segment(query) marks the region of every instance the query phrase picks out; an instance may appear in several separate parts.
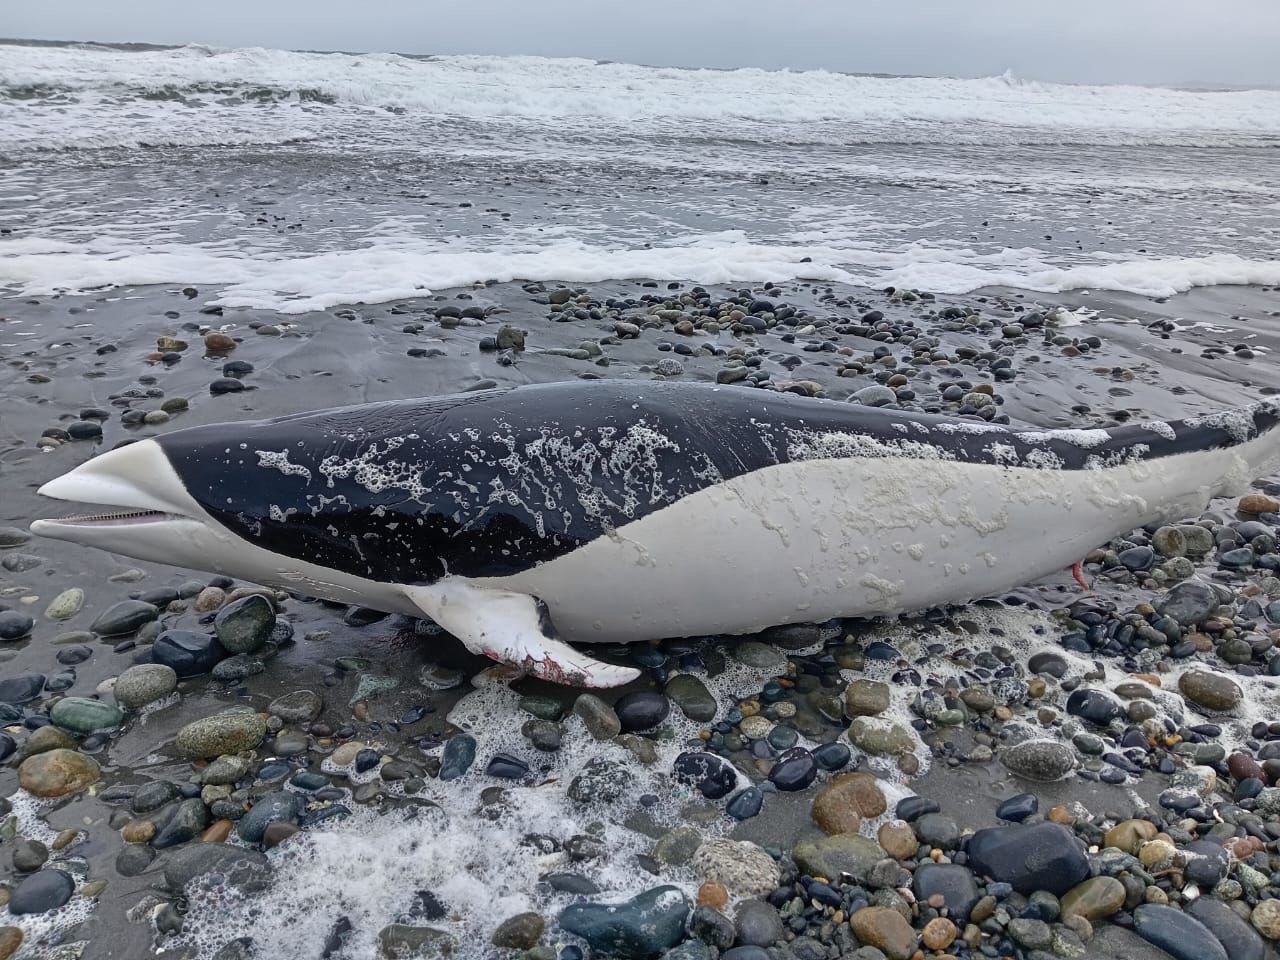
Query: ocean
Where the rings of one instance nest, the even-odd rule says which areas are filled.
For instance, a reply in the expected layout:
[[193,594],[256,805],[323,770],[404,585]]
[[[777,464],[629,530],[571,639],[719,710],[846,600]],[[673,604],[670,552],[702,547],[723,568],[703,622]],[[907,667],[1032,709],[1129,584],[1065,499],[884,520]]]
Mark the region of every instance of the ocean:
[[[41,484],[115,444],[184,427],[269,417],[332,406],[580,378],[684,379],[1055,429],[1171,419],[1280,395],[1280,91],[1050,84],[1008,75],[969,79],[796,71],[670,69],[586,60],[0,42],[0,761],[0,928],[0,956],[32,960],[256,960],[422,956],[582,960],[582,911],[606,932],[626,918],[634,955],[703,960],[737,942],[744,960],[832,960],[879,938],[894,958],[941,940],[958,957],[1032,955],[1043,925],[1062,956],[1153,956],[1173,928],[1191,956],[1264,955],[1268,904],[1279,902],[1280,822],[1253,799],[1280,779],[1278,479],[1254,478],[1255,508],[1225,499],[1175,527],[1136,530],[1084,557],[1088,594],[1065,572],[1002,597],[902,620],[795,625],[749,638],[692,638],[594,652],[645,670],[633,688],[669,711],[655,727],[616,737],[626,705],[497,671],[427,623],[282,594],[260,647],[232,657],[214,641],[214,612],[255,587],[28,536],[30,520],[63,512],[35,492]],[[100,718],[133,666],[200,661],[160,698],[67,742],[95,782],[35,797],[26,753],[60,697]],[[178,732],[229,713],[253,713],[249,749],[210,765],[177,749]],[[1043,893],[1080,869],[1099,876],[1097,930],[1062,921]],[[975,867],[971,830],[1014,837],[1010,871],[1039,862],[1033,907],[998,867]],[[735,783],[735,808],[675,773],[680,753],[707,750]],[[936,903],[923,881],[933,860],[993,909],[981,927],[964,923],[970,901]],[[1163,838],[1194,866],[1183,868],[1128,855]],[[796,789],[775,771],[781,755],[815,780]],[[1117,828],[1134,843],[1099,853]],[[625,592],[628,584],[600,581],[581,589]]]
[[905,285],[958,294],[994,284],[1047,292],[1084,288],[1162,296],[1213,284],[1280,284],[1279,90],[1214,91],[1048,84],[1006,76],[977,79],[867,77],[819,71],[687,70],[529,57],[411,57],[183,47],[160,49],[0,45],[0,159],[7,169],[0,199],[0,285],[29,294],[136,282],[218,285],[218,303],[298,312],[346,303],[376,302],[479,282],[517,279],[587,282],[636,277],[718,283],[819,279],[871,287]]

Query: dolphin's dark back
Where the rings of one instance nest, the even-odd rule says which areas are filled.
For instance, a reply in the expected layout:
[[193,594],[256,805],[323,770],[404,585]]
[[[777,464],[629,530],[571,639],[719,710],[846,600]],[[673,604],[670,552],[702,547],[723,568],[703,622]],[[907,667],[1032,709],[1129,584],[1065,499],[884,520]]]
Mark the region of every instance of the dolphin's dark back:
[[570,382],[356,406],[261,421],[192,428],[158,438],[163,449],[193,497],[225,526],[275,552],[384,582],[427,583],[449,574],[473,577],[509,575],[555,557],[709,486],[779,463],[834,457],[886,456],[1075,470],[1242,443],[1280,423],[1273,403],[1177,423],[1131,425],[1104,431],[1030,431],[745,388],[663,382],[614,380]]

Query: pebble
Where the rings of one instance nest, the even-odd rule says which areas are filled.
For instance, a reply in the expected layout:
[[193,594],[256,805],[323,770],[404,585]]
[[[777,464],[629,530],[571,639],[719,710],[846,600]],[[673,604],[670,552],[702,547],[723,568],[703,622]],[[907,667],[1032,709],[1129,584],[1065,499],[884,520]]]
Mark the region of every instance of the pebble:
[[84,735],[100,731],[109,731],[118,728],[123,721],[123,713],[117,706],[98,700],[79,697],[64,697],[56,702],[50,710],[49,715],[53,723],[66,730]]
[[261,743],[267,732],[267,722],[255,712],[235,712],[203,718],[188,724],[179,731],[175,739],[175,747],[182,755],[193,758],[211,758],[253,749]]
[[827,834],[856,832],[864,819],[874,819],[884,813],[887,808],[886,800],[873,775],[862,771],[839,776],[818,791],[813,801],[811,813],[814,822]]
[[[957,864],[925,861],[917,868],[912,879],[912,890],[917,900],[922,903],[940,900],[950,914],[961,922],[969,921],[982,897],[973,875],[967,867]],[[973,922],[981,922],[976,917]]]
[[811,753],[803,747],[794,747],[781,754],[770,770],[769,780],[778,790],[792,792],[804,789],[812,783],[816,777],[818,768]]
[[1224,948],[1207,928],[1188,914],[1171,906],[1152,904],[1142,904],[1133,911],[1133,927],[1135,932],[1149,943],[1165,951],[1176,960],[1229,960]]
[[[1193,626],[1206,619],[1220,605],[1217,595],[1210,585],[1193,580],[1189,580],[1176,584],[1156,605],[1157,612],[1173,619],[1183,626]],[[1188,551],[1192,547],[1188,541]]]
[[708,799],[718,799],[730,793],[737,784],[737,774],[731,765],[716,755],[703,752],[685,752],[678,756],[673,765],[673,776],[677,781],[694,786]]
[[99,764],[92,758],[71,749],[55,748],[38,753],[25,759],[19,767],[19,783],[22,788],[39,797],[52,798],[79,792],[98,781],[100,774]]
[[59,621],[73,618],[83,609],[85,598],[84,591],[76,586],[65,590],[56,595],[47,606],[45,610],[46,618]]
[[708,690],[705,684],[697,677],[690,674],[676,674],[667,684],[665,688],[666,696],[677,705],[687,718],[699,723],[708,723],[715,718],[718,707],[715,699]]
[[209,673],[221,661],[230,656],[214,635],[182,630],[170,630],[162,633],[155,639],[151,653],[153,662],[170,667],[180,679]]
[[472,735],[459,733],[452,737],[446,742],[441,758],[440,779],[447,781],[458,779],[469,770],[475,759],[477,747],[477,740]]
[[31,873],[41,868],[48,859],[49,852],[46,846],[38,841],[26,838],[19,838],[14,841],[12,848],[12,861],[14,869],[21,873]]
[[151,842],[152,846],[158,849],[162,849],[187,843],[199,837],[210,821],[210,814],[204,802],[198,798],[190,798],[179,803],[164,824],[160,826]]
[[617,904],[575,903],[563,909],[559,915],[559,927],[586,940],[591,950],[600,955],[624,958],[638,958],[653,957],[673,947],[684,939],[685,924],[692,911],[692,904],[682,890],[673,886],[661,886],[640,894],[627,901]]
[[295,820],[302,813],[305,803],[298,794],[286,791],[277,791],[267,794],[255,802],[251,809],[239,820],[236,829],[240,838],[251,843],[262,842],[267,827],[274,822],[286,822]]
[[780,881],[780,869],[771,856],[753,842],[728,839],[716,839],[701,843],[690,856],[690,864],[701,883],[718,883],[737,897],[763,896],[776,888]]
[[867,906],[855,912],[850,919],[850,924],[855,934],[862,943],[875,947],[891,960],[909,960],[916,950],[916,934],[901,914],[894,910],[880,906]]
[[858,834],[844,833],[800,842],[792,849],[792,858],[800,869],[812,875],[835,878],[846,872],[858,883],[866,882],[876,864],[886,858],[886,852],[875,842]]
[[859,678],[851,682],[845,690],[845,708],[848,716],[876,716],[889,708],[891,700],[889,686],[883,682]]
[[257,652],[270,640],[275,621],[274,608],[270,600],[260,594],[252,594],[227,603],[219,610],[214,621],[215,634],[223,647],[232,654]]
[[268,713],[290,724],[309,724],[318,718],[323,708],[323,701],[320,695],[311,690],[295,690],[272,701],[268,707]]
[[1037,824],[1002,826],[979,830],[970,839],[967,847],[968,863],[975,873],[1009,884],[1019,892],[1027,895],[1044,889],[1060,897],[1089,874],[1089,862],[1081,843],[1068,828],[1052,821]]
[[1076,765],[1075,753],[1071,746],[1058,740],[1032,739],[1001,750],[999,756],[1002,763],[1014,774],[1024,779],[1039,782],[1052,782],[1062,779],[1074,770]]
[[1205,670],[1191,669],[1182,674],[1178,682],[1179,691],[1190,701],[1210,712],[1228,712],[1235,709],[1242,699],[1242,692],[1239,685],[1224,675]]
[[34,626],[34,619],[26,614],[10,610],[0,611],[0,641],[12,642],[29,636]]
[[733,929],[737,943],[746,946],[767,947],[784,938],[785,934],[782,919],[777,909],[769,903],[759,900],[745,900],[738,905],[734,916]]
[[594,694],[582,694],[576,700],[573,706],[573,713],[581,719],[592,737],[598,740],[611,740],[622,731],[621,722],[613,707]]
[[135,665],[128,669],[117,678],[112,689],[116,701],[126,708],[137,709],[148,704],[165,698],[176,689],[178,680],[176,672],[169,666],[157,663]]
[[545,929],[545,922],[541,916],[535,912],[525,912],[508,918],[497,927],[491,937],[491,941],[495,946],[506,949],[528,950],[537,945]]
[[636,691],[625,694],[614,703],[613,710],[617,718],[622,732],[638,732],[652,729],[666,719],[670,711],[670,702],[666,696],[660,693],[651,691]]
[[1100,876],[1087,879],[1063,895],[1061,899],[1061,917],[1080,916],[1092,923],[1110,916],[1120,910],[1124,905],[1126,897],[1125,887],[1119,880],[1108,876]]
[[14,915],[22,915],[42,913],[59,908],[69,901],[75,890],[75,882],[71,875],[62,870],[50,868],[38,871],[22,880],[12,891],[8,905],[9,912]]
[[89,630],[103,637],[111,638],[131,635],[145,624],[158,619],[159,609],[154,605],[138,600],[126,600],[114,604],[97,617],[90,625]]

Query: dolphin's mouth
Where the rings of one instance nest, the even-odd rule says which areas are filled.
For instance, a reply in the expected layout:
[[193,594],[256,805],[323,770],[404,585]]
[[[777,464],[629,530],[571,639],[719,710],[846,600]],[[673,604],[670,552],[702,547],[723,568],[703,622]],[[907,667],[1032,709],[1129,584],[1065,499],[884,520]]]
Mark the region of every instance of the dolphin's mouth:
[[176,515],[157,510],[137,510],[94,514],[42,519],[33,524],[33,530],[36,525],[101,526],[117,526],[134,525],[167,521],[180,518]]

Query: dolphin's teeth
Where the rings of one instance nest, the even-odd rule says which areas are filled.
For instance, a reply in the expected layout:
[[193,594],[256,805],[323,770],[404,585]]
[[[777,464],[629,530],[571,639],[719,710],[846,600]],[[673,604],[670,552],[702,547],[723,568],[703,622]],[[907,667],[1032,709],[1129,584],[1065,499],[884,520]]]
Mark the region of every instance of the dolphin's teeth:
[[129,524],[145,522],[155,522],[170,519],[170,515],[160,511],[126,511],[122,512],[67,517],[57,519],[62,523],[89,524]]

